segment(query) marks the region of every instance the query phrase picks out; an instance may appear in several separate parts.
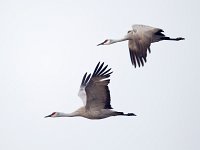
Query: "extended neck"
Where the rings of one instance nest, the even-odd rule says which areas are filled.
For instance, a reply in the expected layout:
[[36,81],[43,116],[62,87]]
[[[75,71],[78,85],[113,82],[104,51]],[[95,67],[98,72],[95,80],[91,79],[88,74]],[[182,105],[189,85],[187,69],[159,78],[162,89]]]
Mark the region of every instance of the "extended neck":
[[66,113],[59,112],[58,111],[57,116],[54,117],[72,117],[81,116],[77,113],[79,112]]
[[130,39],[126,36],[126,37],[119,39],[112,39],[112,44],[115,43],[125,41]]

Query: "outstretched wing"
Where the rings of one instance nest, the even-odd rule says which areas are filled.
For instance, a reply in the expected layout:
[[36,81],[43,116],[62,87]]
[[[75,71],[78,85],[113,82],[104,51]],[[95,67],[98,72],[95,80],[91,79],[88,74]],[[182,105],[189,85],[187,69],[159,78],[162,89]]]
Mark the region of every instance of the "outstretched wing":
[[148,49],[150,53],[150,46],[152,42],[155,42],[156,34],[157,33],[163,31],[161,29],[148,26],[144,25],[133,25],[132,28],[133,28],[131,38],[133,40],[129,40],[129,43],[128,43],[130,55],[131,60],[132,64],[136,67],[138,65],[139,67],[144,65],[144,63],[146,62],[147,52]]
[[104,66],[104,63],[101,63],[99,62],[96,67],[92,75],[90,73],[88,76],[86,72],[85,75],[83,77],[80,89],[81,92],[78,92],[85,96],[81,96],[82,99],[85,100],[85,105],[86,109],[97,109],[95,110],[102,109],[112,109],[110,102],[111,101],[110,96],[108,85],[110,81],[109,77],[112,72],[110,72],[111,68],[109,69],[107,69],[108,65]]
[[80,88],[78,94],[78,95],[82,100],[85,107],[86,103],[86,100],[87,98],[85,89],[86,85],[86,84],[90,78],[91,74],[87,75],[87,71],[83,77]]

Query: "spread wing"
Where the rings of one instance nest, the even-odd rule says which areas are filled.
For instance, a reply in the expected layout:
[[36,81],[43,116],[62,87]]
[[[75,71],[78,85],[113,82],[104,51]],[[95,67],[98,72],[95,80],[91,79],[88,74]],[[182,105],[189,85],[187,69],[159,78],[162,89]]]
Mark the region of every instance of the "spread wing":
[[90,73],[88,76],[86,72],[85,75],[84,74],[82,81],[79,93],[79,95],[83,95],[80,97],[85,101],[85,105],[86,109],[97,109],[95,110],[102,109],[112,109],[110,102],[111,101],[110,96],[108,85],[110,81],[109,77],[112,72],[110,72],[111,68],[109,69],[107,69],[108,65],[104,66],[104,63],[101,63],[99,62],[96,67],[92,75]]
[[156,33],[164,32],[161,29],[148,26],[144,25],[133,25],[132,27],[133,29],[131,35],[131,39],[128,44],[129,48],[130,56],[132,64],[136,67],[138,64],[139,68],[142,64],[142,67],[146,61],[147,53],[147,51],[148,49],[150,53],[150,46],[152,42],[155,42],[155,38],[157,38]]

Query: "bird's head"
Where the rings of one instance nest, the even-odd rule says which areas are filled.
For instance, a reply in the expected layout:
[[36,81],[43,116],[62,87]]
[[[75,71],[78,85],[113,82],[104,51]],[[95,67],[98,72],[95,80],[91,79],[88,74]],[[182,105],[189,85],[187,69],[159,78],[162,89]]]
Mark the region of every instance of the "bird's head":
[[96,46],[103,45],[109,45],[113,43],[113,40],[111,39],[106,39],[106,40]]
[[52,118],[59,116],[59,113],[58,112],[54,112],[49,115],[45,116],[45,118],[50,117],[54,117]]

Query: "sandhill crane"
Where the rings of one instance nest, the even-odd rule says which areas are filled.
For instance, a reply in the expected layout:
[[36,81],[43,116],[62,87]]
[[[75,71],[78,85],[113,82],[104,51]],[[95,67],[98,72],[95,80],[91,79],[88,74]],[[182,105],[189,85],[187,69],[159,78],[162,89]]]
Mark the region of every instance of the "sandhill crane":
[[134,65],[134,67],[142,65],[143,66],[146,61],[147,53],[147,49],[149,52],[149,53],[151,52],[150,47],[151,43],[158,42],[164,40],[171,40],[175,41],[184,40],[184,38],[180,37],[176,38],[172,38],[168,37],[163,34],[164,31],[162,29],[144,25],[137,25],[137,24],[132,26],[132,30],[128,31],[127,35],[124,38],[116,40],[111,39],[107,39],[103,42],[97,45],[97,46],[102,45],[109,45],[115,43],[124,41],[128,40],[128,44],[132,65]]
[[87,71],[83,77],[81,84],[80,89],[78,94],[83,101],[84,106],[73,112],[68,114],[59,112],[55,112],[45,117],[72,117],[79,116],[84,117],[90,119],[101,119],[106,118],[112,116],[136,116],[135,114],[131,113],[129,113],[125,114],[124,112],[120,112],[112,110],[112,108],[110,102],[111,101],[110,96],[108,85],[110,81],[109,77],[112,72],[110,72],[111,68],[107,70],[108,65],[107,64],[104,68],[104,64],[99,62],[96,67],[92,75],[91,74],[87,75]]

